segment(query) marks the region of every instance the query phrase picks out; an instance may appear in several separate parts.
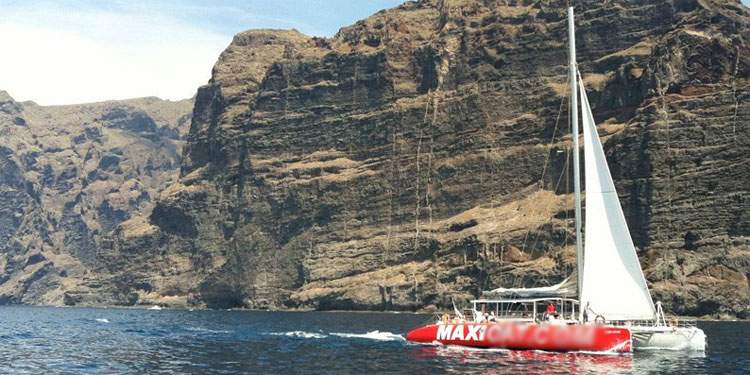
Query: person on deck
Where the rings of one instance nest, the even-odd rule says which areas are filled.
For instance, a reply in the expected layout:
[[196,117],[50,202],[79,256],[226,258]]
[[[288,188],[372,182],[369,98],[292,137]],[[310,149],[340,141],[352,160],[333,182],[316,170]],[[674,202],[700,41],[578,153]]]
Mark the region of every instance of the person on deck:
[[557,315],[557,312],[555,307],[554,304],[550,303],[548,303],[546,310],[547,319],[551,321],[556,319]]
[[492,322],[496,322],[497,320],[497,318],[494,312],[495,311],[491,312],[490,311],[489,321]]
[[587,322],[588,321],[588,317],[589,303],[587,303],[586,307],[583,311],[583,322]]

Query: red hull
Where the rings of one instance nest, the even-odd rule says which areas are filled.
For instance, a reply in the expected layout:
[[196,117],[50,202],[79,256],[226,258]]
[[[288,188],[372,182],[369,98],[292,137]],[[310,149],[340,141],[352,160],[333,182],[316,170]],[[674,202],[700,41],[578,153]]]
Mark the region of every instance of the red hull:
[[540,350],[560,352],[578,351],[628,353],[632,351],[631,332],[626,328],[596,325],[562,325],[540,324],[523,324],[507,322],[498,323],[463,323],[435,324],[422,327],[413,330],[407,334],[407,341],[419,343],[437,343],[445,345],[455,345],[480,348],[499,348],[515,350]]

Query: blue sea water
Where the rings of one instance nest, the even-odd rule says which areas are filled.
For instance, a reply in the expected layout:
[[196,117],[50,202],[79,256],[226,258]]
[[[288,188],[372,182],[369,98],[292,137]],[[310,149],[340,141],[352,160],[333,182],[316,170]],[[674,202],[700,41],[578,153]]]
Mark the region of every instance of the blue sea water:
[[43,373],[76,374],[164,374],[181,373],[214,374],[257,373],[281,374],[288,373],[311,374],[396,373],[419,374],[457,373],[466,374],[520,373],[561,374],[573,373],[589,374],[633,373],[640,374],[750,374],[750,322],[700,322],[709,339],[708,350],[704,355],[678,352],[641,353],[621,356],[546,353],[542,352],[469,350],[462,348],[411,345],[402,338],[408,330],[429,320],[429,316],[410,314],[319,312],[184,311],[164,310],[61,308],[8,306],[0,308],[0,373],[38,374]]

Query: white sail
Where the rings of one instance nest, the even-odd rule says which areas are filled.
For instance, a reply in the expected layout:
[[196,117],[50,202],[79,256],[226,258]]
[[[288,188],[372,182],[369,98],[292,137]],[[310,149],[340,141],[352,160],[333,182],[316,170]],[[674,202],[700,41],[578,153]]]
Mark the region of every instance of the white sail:
[[485,298],[577,298],[577,275],[574,271],[574,273],[561,282],[553,286],[549,286],[530,288],[498,288],[488,291],[482,292]]
[[654,307],[610,173],[582,81],[579,80],[584,140],[585,182],[585,236],[583,272],[580,301],[582,309],[589,308],[589,319],[594,320],[593,314],[601,315],[608,320],[627,320],[654,319],[655,315]]

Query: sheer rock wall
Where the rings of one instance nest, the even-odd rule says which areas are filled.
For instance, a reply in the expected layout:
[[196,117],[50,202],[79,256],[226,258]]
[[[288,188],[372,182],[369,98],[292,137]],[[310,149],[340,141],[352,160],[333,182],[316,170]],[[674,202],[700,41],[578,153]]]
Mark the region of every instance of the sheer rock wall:
[[[310,38],[295,31],[253,30],[238,34],[216,63],[210,83],[198,90],[179,177],[160,193],[150,214],[137,215],[118,225],[107,248],[97,253],[97,276],[70,289],[65,300],[72,304],[159,304],[218,307],[410,310],[440,308],[498,286],[534,286],[558,282],[575,266],[569,180],[565,177],[570,139],[567,121],[567,29],[565,1],[423,0],[381,12],[342,30],[333,38]],[[750,295],[749,137],[750,11],[737,1],[721,0],[577,1],[578,61],[631,230],[653,293],[677,314],[748,316]]]
[[114,244],[108,235],[123,222],[135,215],[150,213],[154,198],[160,190],[178,177],[181,147],[190,122],[191,101],[168,102],[153,98],[64,106],[39,106],[32,102],[17,102],[5,92],[0,92],[0,213],[0,303],[21,303],[62,305],[65,301],[65,293],[86,280],[100,278],[93,271],[97,268],[99,253]]

